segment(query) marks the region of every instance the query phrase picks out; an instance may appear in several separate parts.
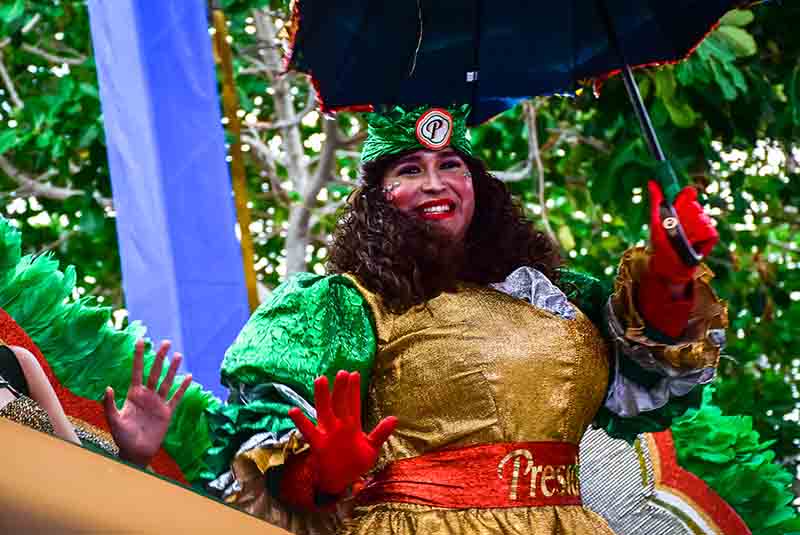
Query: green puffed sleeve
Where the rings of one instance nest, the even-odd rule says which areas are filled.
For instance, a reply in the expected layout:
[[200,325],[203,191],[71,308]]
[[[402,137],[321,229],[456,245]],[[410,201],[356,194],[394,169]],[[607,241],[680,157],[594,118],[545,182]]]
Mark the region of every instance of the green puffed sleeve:
[[332,382],[338,370],[357,371],[361,373],[363,394],[368,386],[376,345],[375,333],[369,308],[351,280],[341,275],[322,276],[303,273],[295,275],[275,289],[271,297],[255,311],[225,355],[221,370],[222,381],[231,391],[227,404],[210,409],[208,415],[214,443],[209,453],[210,472],[204,475],[207,481],[215,478],[230,467],[231,461],[255,435],[268,438],[259,443],[259,448],[274,451],[267,465],[281,465],[285,454],[293,449],[294,425],[288,416],[288,409],[298,406],[313,419],[313,381],[323,374]]
[[332,380],[338,370],[359,371],[362,375],[362,386],[367,384],[376,345],[374,330],[368,305],[348,277],[340,275],[322,276],[301,272],[276,288],[270,299],[257,309],[226,353],[221,369],[222,383],[234,390],[240,385],[254,385],[266,382],[278,382],[291,387],[305,398],[311,401],[313,394],[313,381],[317,376],[326,375]]

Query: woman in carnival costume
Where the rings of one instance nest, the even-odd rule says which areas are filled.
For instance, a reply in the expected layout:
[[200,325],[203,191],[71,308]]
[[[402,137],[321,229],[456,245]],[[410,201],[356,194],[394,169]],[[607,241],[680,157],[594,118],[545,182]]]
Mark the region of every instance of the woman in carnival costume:
[[[354,192],[333,237],[327,277],[301,273],[287,280],[254,314],[226,354],[221,377],[232,393],[229,404],[210,410],[216,445],[211,451],[212,471],[223,473],[210,484],[231,504],[298,533],[464,533],[612,533],[602,518],[581,506],[577,453],[579,440],[590,423],[605,428],[611,435],[631,439],[639,432],[662,429],[700,399],[699,387],[714,378],[727,312],[709,287],[710,270],[685,266],[672,250],[657,216],[662,191],[651,181],[651,247],[631,249],[624,255],[612,291],[595,279],[563,269],[555,245],[525,219],[504,185],[471,155],[463,108],[399,110],[369,116],[369,132],[362,151],[363,185]],[[688,237],[697,250],[706,255],[719,238],[691,188],[684,189],[674,203]]]

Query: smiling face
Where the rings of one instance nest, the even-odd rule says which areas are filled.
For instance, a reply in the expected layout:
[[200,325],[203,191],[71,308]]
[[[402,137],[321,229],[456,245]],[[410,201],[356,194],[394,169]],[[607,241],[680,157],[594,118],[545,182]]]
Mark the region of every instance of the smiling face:
[[453,238],[455,243],[462,243],[473,217],[475,206],[473,184],[467,165],[453,149],[446,149],[441,151],[419,150],[402,157],[389,168],[383,177],[383,185],[386,197],[398,209],[410,215],[432,223],[437,228]]

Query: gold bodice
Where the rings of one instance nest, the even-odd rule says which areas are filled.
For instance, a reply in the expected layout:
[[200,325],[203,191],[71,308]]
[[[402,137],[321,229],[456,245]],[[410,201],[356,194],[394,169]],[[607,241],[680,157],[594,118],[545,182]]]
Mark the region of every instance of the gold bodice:
[[607,385],[608,367],[605,343],[591,322],[580,311],[574,320],[565,319],[490,288],[465,285],[399,315],[388,312],[377,297],[359,285],[372,310],[378,341],[367,409],[368,425],[373,426],[382,418],[391,415],[398,417],[397,429],[384,447],[379,465],[439,449],[497,442],[563,441],[577,444],[603,401]]

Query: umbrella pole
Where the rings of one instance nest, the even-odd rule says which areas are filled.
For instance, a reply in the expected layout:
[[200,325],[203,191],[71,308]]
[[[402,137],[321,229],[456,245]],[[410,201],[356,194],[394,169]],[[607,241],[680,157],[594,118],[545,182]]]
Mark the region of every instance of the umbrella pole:
[[618,55],[622,63],[621,72],[628,96],[638,120],[651,154],[660,164],[659,172],[657,177],[665,196],[665,200],[660,207],[660,215],[661,223],[666,232],[667,236],[675,251],[687,265],[694,266],[699,264],[703,258],[694,249],[688,240],[672,203],[679,190],[679,186],[673,170],[662,149],[648,112],[645,106],[631,69],[618,38],[618,34],[607,6],[606,0],[597,0],[598,9],[604,21],[609,39],[609,43]]
[[[633,75],[632,70],[628,64],[624,64],[622,68],[621,73],[628,96],[638,120],[651,154],[658,162],[665,162],[667,161],[650,118],[649,114],[644,104],[637,84]],[[662,188],[666,185],[662,184]]]

